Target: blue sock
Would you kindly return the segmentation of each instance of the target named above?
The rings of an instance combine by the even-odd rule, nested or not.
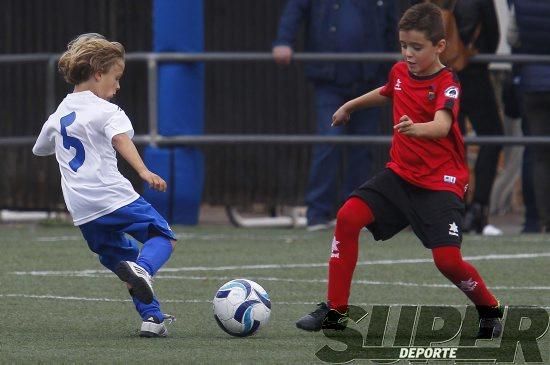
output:
[[[159,322],[163,322],[163,314],[160,308],[160,304],[155,296],[153,302],[149,304],[145,304],[141,302],[136,298],[132,297],[135,306],[141,317],[145,322],[148,318],[152,316],[156,318]]]
[[[139,256],[136,262],[139,266],[143,267],[151,276],[155,275],[158,270],[167,262],[171,255],[173,248],[169,239],[163,236],[155,236],[146,241],[143,246]]]

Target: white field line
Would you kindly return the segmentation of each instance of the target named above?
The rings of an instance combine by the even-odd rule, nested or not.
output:
[[[182,233],[176,233],[176,238],[183,241],[217,241],[222,242],[225,240],[233,240],[270,241],[277,241],[290,243],[304,239],[305,235],[290,235],[288,234],[284,235],[278,234],[276,238],[262,234],[248,234],[244,233],[236,234],[204,234]],[[74,241],[84,241],[84,238],[80,235],[63,235],[61,236],[46,236],[36,237],[35,242],[51,242]]]
[[[71,301],[94,302],[131,302],[131,299],[103,298],[67,296],[45,295],[21,294],[0,294],[0,298],[15,298],[38,299],[48,300]],[[460,308],[465,307],[468,305],[460,304],[456,305],[440,304],[399,303],[365,303],[367,302],[357,303],[354,302],[349,304],[360,306],[388,306],[392,307],[411,306],[427,306],[450,307],[455,307]],[[162,303],[187,303],[210,304],[213,302],[209,299],[162,299]],[[285,301],[276,301],[272,304],[279,305],[315,305],[318,303],[314,301],[309,302],[305,301],[302,302],[298,301],[291,302]],[[513,306],[516,307],[536,307],[549,310],[550,306]]]
[[[38,242],[50,242],[57,243],[55,242],[74,241],[82,240],[84,239],[80,236],[53,236],[49,237],[37,237],[36,240]]]
[[[162,273],[168,273],[202,271],[219,271],[242,270],[278,269],[297,268],[308,268],[327,267],[328,263],[302,263],[298,264],[271,264],[249,265],[221,266],[204,266],[171,268],[164,268],[159,271]],[[550,252],[543,252],[539,253],[500,254],[469,256],[463,258],[468,261],[503,260],[525,259],[529,259],[550,257]],[[22,271],[12,272],[16,275],[25,275],[46,276],[51,275],[56,276],[63,275],[84,276],[96,274],[104,274],[111,273],[107,270],[83,270],[79,271]],[[423,258],[415,259],[379,260],[361,261],[357,263],[358,266],[377,265],[413,264],[422,263],[433,263],[433,259]]]
[[[183,241],[208,241],[239,240],[266,241],[271,241],[275,240],[283,242],[293,242],[302,240],[305,238],[310,238],[312,234],[305,232],[298,232],[295,234],[278,234],[275,239],[262,233],[252,233],[209,234],[181,232],[175,234],[177,238]],[[517,235],[506,237],[497,237],[497,239],[503,239],[508,242],[527,243],[548,242],[548,235],[540,234],[532,235]],[[80,241],[85,241],[81,235],[62,235],[60,236],[48,236],[36,237],[36,242]],[[465,235],[463,239],[467,242],[496,242],[494,237],[478,235]],[[366,233],[362,239],[372,240],[370,233]],[[327,244],[330,243],[330,239],[327,239]]]
[[[397,281],[393,282],[369,280],[354,280],[352,284],[363,285],[390,286],[436,288],[457,288],[452,284],[424,283],[418,283]],[[206,280],[217,281],[228,281],[236,278],[232,276],[194,276],[168,275],[158,274],[154,279],[183,280],[191,280],[202,281]],[[265,282],[269,281],[274,282],[309,283],[317,284],[318,283],[327,283],[328,279],[300,279],[273,277],[266,277],[248,276],[249,279],[261,282]],[[109,270],[102,273],[89,273],[85,272],[69,273],[49,274],[46,276],[73,277],[100,278],[112,276],[112,274]],[[497,290],[520,290],[543,291],[550,290],[550,286],[491,286],[490,289]],[[42,276],[39,274],[35,273],[30,275]],[[17,275],[24,275],[22,272]]]
[[[424,283],[400,282],[402,281],[392,282],[383,281],[361,280],[353,280],[353,284],[373,285],[390,286],[420,287],[435,288],[451,288],[456,289],[456,285],[450,284]],[[250,277],[251,280],[260,281],[286,282],[301,283],[327,283],[328,279],[298,279],[271,277]],[[235,278],[233,277],[226,276],[220,277],[192,276],[165,275],[160,275],[155,278],[183,280],[231,280]],[[491,286],[490,289],[501,290],[550,290],[550,286]]]

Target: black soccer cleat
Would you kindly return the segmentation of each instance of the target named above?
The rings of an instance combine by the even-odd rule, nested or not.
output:
[[[478,339],[495,339],[500,337],[502,333],[502,324],[501,320],[503,316],[504,312],[504,307],[499,303],[498,305],[493,307],[483,306],[475,306],[479,314],[479,328],[478,333],[476,337]]]
[[[127,261],[122,261],[115,267],[115,273],[121,281],[128,283],[131,287],[130,294],[145,304],[150,304],[154,299],[154,293],[152,285],[152,279],[145,269],[133,262]]]
[[[334,309],[330,309],[325,302],[318,304],[318,308],[312,312],[299,319],[296,323],[297,328],[307,331],[319,331],[322,329],[343,330],[346,328],[349,318],[347,313],[341,313]]]

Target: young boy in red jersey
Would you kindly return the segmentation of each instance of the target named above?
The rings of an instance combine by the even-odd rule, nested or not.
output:
[[[460,85],[454,73],[440,62],[439,56],[445,48],[444,29],[440,8],[430,3],[420,3],[408,9],[399,22],[399,37],[403,60],[395,64],[390,72],[387,84],[344,104],[333,115],[332,126],[348,123],[351,113],[363,108],[379,106],[393,100],[394,131],[389,161],[385,169],[354,191],[338,212],[329,266],[327,303],[319,303],[318,309],[295,322],[298,328],[309,331],[318,331],[323,328],[332,329],[344,329],[347,322],[347,310],[352,278],[358,256],[358,239],[361,229],[366,226],[377,240],[387,240],[409,225],[426,248],[431,249],[435,266],[476,305],[480,318],[478,338],[499,337],[502,331],[501,321],[503,310],[474,267],[463,260],[460,249],[464,208],[463,196],[467,188],[468,170],[464,155],[465,149],[457,119],[459,108]]]

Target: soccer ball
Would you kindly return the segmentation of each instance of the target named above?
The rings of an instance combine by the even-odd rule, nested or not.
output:
[[[271,309],[271,302],[267,293],[261,286],[253,281],[245,279],[235,279],[224,284],[217,292],[213,300],[213,306],[214,316],[216,321],[222,330],[233,336],[242,337],[250,336],[267,324],[270,317]]]

